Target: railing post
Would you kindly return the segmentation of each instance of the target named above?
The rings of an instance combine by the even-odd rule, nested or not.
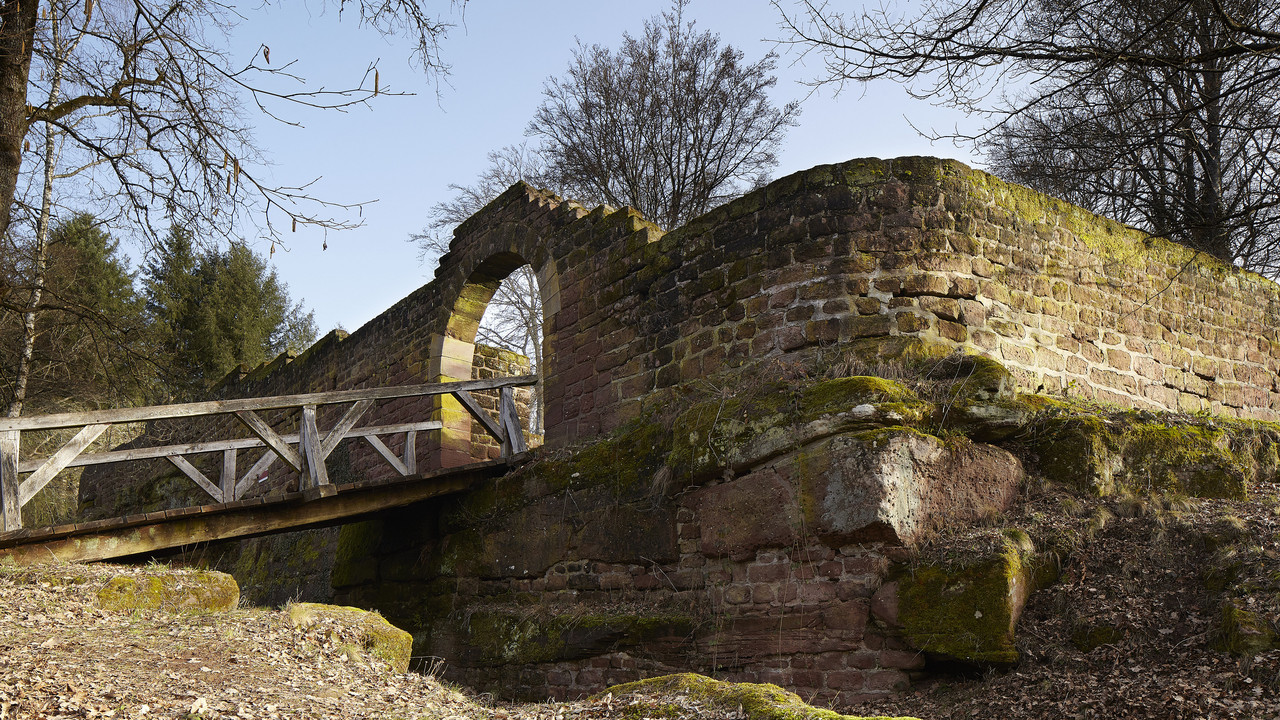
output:
[[[228,503],[236,500],[235,489],[238,479],[236,475],[237,463],[237,452],[235,448],[224,450],[220,480],[221,502]]]
[[[322,441],[317,424],[317,405],[304,405],[303,410],[299,444],[304,463],[300,480],[300,489],[307,488],[314,488],[329,484],[324,455],[321,448]]]
[[[18,469],[21,430],[0,431],[0,530],[6,531],[17,530],[22,527],[21,506],[19,489],[20,481]]]
[[[501,447],[501,457],[508,457],[523,452],[527,449],[517,410],[514,399],[513,388],[509,386],[504,386],[500,389],[499,420],[503,433],[503,441]]]

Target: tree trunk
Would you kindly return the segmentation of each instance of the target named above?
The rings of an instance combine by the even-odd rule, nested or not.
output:
[[[0,0],[0,236],[8,232],[16,188],[21,167],[23,143],[28,129],[27,106],[27,88],[32,56],[39,0]]]
[[[19,417],[24,406],[37,333],[36,324],[47,279],[48,249],[51,220],[56,149],[55,133],[52,125],[46,125],[43,151],[44,173],[41,205],[38,219],[31,275],[31,288],[23,318],[22,349],[14,383],[13,397],[7,410],[8,417]],[[57,51],[58,37],[55,12],[54,36],[55,52],[49,96],[49,102],[51,106],[57,102],[60,96],[62,57]],[[9,219],[6,212],[5,223]]]

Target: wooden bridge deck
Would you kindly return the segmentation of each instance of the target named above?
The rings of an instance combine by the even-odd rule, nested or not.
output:
[[[0,563],[9,559],[19,564],[59,561],[98,561],[193,547],[213,541],[253,537],[285,531],[327,526],[354,521],[377,512],[463,491],[480,481],[502,475],[525,460],[528,454],[524,454],[404,477],[316,487],[275,496],[251,498],[210,505],[189,507],[69,525],[0,532]]]

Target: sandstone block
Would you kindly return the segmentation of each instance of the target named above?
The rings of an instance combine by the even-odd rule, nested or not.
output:
[[[1022,464],[1008,452],[984,444],[961,448],[947,448],[939,439],[908,430],[892,429],[842,435],[816,442],[778,465],[799,481],[800,497],[807,527],[828,545],[878,541],[910,545],[922,539],[944,522],[965,520],[1009,504],[1022,477]]]

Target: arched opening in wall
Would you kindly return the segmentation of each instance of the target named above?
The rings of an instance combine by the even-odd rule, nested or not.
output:
[[[497,374],[517,375],[526,374],[541,375],[543,364],[543,315],[541,294],[537,277],[530,264],[524,264],[502,280],[489,302],[480,321],[475,341],[479,353],[482,347],[502,351],[488,354],[483,359],[494,359],[492,368],[481,367],[480,356],[473,362],[476,372],[483,373],[490,369]],[[540,444],[543,422],[541,388],[540,384],[526,394],[529,431]]]
[[[558,290],[551,261],[540,273],[516,252],[502,252],[489,257],[472,272],[454,303],[445,334],[433,352],[438,365],[434,374],[441,381],[544,374],[544,328],[558,303]],[[441,397],[438,412],[445,426],[441,433],[440,462],[444,467],[500,455],[499,443],[452,397]],[[541,379],[537,386],[516,389],[515,398],[528,446],[540,444],[545,404]],[[497,390],[472,393],[478,405],[496,419],[500,395]]]

